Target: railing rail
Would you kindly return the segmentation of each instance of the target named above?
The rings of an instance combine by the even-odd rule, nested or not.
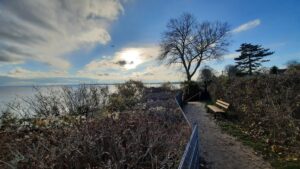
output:
[[[183,109],[184,103],[182,99],[182,92],[178,93],[176,96],[176,100],[175,98],[176,102],[180,108],[181,112],[184,117],[186,121],[192,129],[192,126],[190,122],[186,116],[184,110]]]
[[[198,126],[196,125],[194,125],[192,129],[192,133],[188,142],[185,148],[185,150],[180,162],[178,169],[199,169],[200,167],[200,163],[199,144],[199,137]],[[183,110],[184,103],[183,102],[182,97],[182,93],[178,93],[176,97],[176,103],[178,104],[185,119],[189,125],[191,127],[192,127]]]
[[[198,128],[196,124],[193,129],[193,131],[189,141],[186,146],[185,150],[180,162],[178,169],[199,169],[200,160],[199,151],[199,145]]]

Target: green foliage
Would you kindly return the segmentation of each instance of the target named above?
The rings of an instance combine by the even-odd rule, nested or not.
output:
[[[240,52],[241,52],[240,56],[234,59],[236,61],[237,67],[240,71],[245,72],[249,75],[251,75],[260,68],[263,62],[266,62],[270,60],[263,60],[265,56],[271,55],[275,52],[270,52],[269,49],[265,49],[260,45],[253,45],[249,43],[243,43],[238,50],[235,51]]]

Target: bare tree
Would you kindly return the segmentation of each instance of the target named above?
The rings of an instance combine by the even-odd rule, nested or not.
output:
[[[163,34],[162,40],[160,45],[161,49],[160,60],[163,60],[167,62],[167,64],[174,64],[179,63],[184,69],[186,73],[187,80],[190,81],[203,61],[217,59],[221,57],[227,49],[227,47],[229,44],[228,39],[229,31],[229,27],[227,23],[215,22],[208,22],[198,23],[196,19],[190,14],[186,13],[176,19],[171,19],[167,25],[167,30]]]

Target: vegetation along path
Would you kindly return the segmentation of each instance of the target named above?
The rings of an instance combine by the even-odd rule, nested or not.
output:
[[[239,142],[233,137],[222,132],[216,123],[212,115],[206,112],[205,104],[197,102],[189,102],[184,108],[184,112],[186,112],[187,117],[193,125],[195,123],[199,126],[200,144],[200,151],[201,155],[207,163],[208,168],[217,169],[268,169],[272,168],[269,163],[265,162],[261,157],[257,156],[253,150],[243,145]]]

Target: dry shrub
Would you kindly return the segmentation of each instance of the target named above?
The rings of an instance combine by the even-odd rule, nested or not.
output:
[[[161,88],[167,91],[170,91],[176,89],[176,87],[170,82],[166,82],[161,84]]]
[[[115,111],[121,111],[128,110],[132,109],[132,107],[139,103],[144,93],[144,87],[143,83],[139,81],[130,80],[122,84],[118,85],[117,88],[116,92],[110,95],[109,97],[107,109],[112,112]]]
[[[213,98],[216,99],[221,98],[230,103],[231,105],[229,112],[237,115],[239,118],[241,126],[246,130],[246,132],[254,138],[262,138],[271,145],[276,145],[284,147],[281,153],[285,151],[289,153],[296,152],[294,153],[300,152],[299,136],[300,136],[299,124],[300,110],[300,74],[291,74],[287,75],[278,75],[258,76],[228,79],[225,77],[220,77],[211,85],[209,90]]]
[[[49,129],[31,130],[20,132],[3,133],[0,135],[1,139],[0,144],[1,151],[0,159],[7,164],[0,163],[0,169],[8,166],[20,168],[116,168],[159,168],[165,165],[171,165],[168,167],[175,167],[178,163],[189,134],[187,126],[165,119],[158,115],[141,113],[130,114],[128,113],[121,113],[119,119],[107,118],[100,120],[92,120],[74,127],[66,127],[54,129]]]
[[[7,109],[4,111],[10,112],[14,114],[19,116],[19,118],[47,118],[51,116],[70,115],[74,115],[87,116],[95,112],[99,112],[105,107],[107,103],[108,93],[108,88],[99,86],[88,85],[71,86],[55,87],[47,88],[35,87],[33,88],[35,93],[32,97],[26,97],[22,98],[22,102],[12,102],[7,105]]]
[[[151,90],[144,89],[136,91],[137,85],[128,84],[119,88],[121,92],[122,97],[129,96],[140,98],[139,103],[134,105],[131,109],[120,113],[116,116],[97,118],[90,117],[83,120],[78,121],[82,116],[68,115],[50,116],[46,118],[33,118],[34,122],[40,124],[36,127],[28,127],[21,130],[13,128],[9,130],[0,130],[0,168],[58,168],[73,168],[77,169],[86,168],[107,168],[114,169],[137,168],[176,168],[178,165],[189,137],[190,129],[181,114],[174,100],[174,93],[161,90],[156,93]],[[40,126],[46,122],[52,125]],[[140,95],[141,91],[145,94]],[[83,97],[80,93],[78,96]]]

